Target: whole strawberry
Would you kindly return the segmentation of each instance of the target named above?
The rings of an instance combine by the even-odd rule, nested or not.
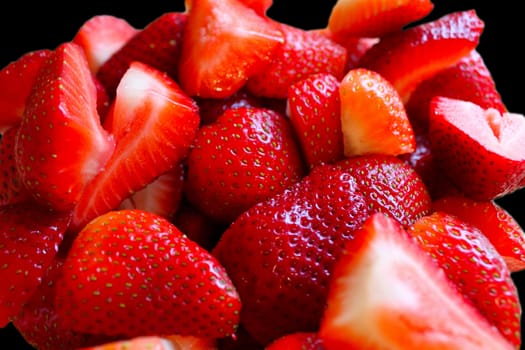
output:
[[[267,108],[242,107],[226,110],[214,123],[204,126],[199,130],[187,160],[187,178],[185,186],[185,193],[189,201],[205,214],[218,221],[228,223],[232,221],[240,214],[253,205],[285,189],[300,179],[305,174],[305,166],[289,120],[282,115]]]
[[[143,335],[166,335],[175,334],[200,336],[208,338],[220,338],[233,334],[239,321],[240,298],[224,269],[213,256],[187,237],[165,218],[142,210],[129,209],[109,212],[94,219],[81,231],[73,242],[64,263],[63,273],[56,286],[56,310],[64,326],[79,332],[120,336],[128,338]]]

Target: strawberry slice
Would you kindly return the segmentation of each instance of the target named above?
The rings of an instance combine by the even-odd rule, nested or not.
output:
[[[239,322],[240,299],[225,270],[211,254],[189,239],[168,220],[155,214],[136,209],[107,212],[92,220],[82,229],[73,242],[65,259],[62,276],[57,280],[55,303],[58,316],[62,318],[63,325],[78,332],[130,338],[139,336],[176,334],[215,339],[232,335]]]
[[[106,121],[116,141],[115,151],[105,166],[104,172],[99,173],[85,188],[74,211],[72,229],[77,230],[95,217],[115,208],[132,193],[142,189],[156,178],[181,162],[187,154],[196,134],[200,121],[196,102],[187,96],[168,75],[145,64],[134,61],[123,77],[118,87],[114,103],[112,117]]]
[[[2,134],[11,127],[19,123],[23,116],[26,105],[26,101],[30,93],[39,70],[44,62],[51,55],[51,50],[44,49],[29,52],[23,55],[0,70],[0,134]]]
[[[58,46],[44,63],[36,79],[34,87],[28,98],[24,115],[16,137],[15,154],[17,167],[24,184],[37,200],[51,208],[59,210],[69,210],[76,204],[84,187],[102,168],[114,149],[114,142],[107,132],[102,129],[97,110],[97,93],[95,84],[84,53],[81,47],[71,41]]]
[[[312,168],[322,163],[331,163],[343,159],[343,136],[341,128],[341,109],[339,91],[340,81],[330,73],[318,73],[309,76],[291,85],[288,93],[287,104],[287,112],[300,144],[303,155],[309,167]]]
[[[365,1],[347,0],[337,0],[329,16],[327,28],[332,32],[335,37],[364,37],[371,38],[384,36],[392,32],[398,31],[412,23],[420,20],[430,14],[434,7],[432,1],[428,0],[369,0]]]
[[[490,241],[505,261],[510,271],[515,272],[525,269],[525,234],[523,229],[515,218],[495,201],[476,201],[461,195],[448,195],[435,200],[432,205],[433,210],[449,213],[458,217],[462,220],[476,226]]]
[[[264,16],[260,16],[245,4],[237,0],[193,0],[188,13],[188,20],[183,35],[178,77],[181,85],[188,95],[206,98],[226,98],[240,89],[250,77],[262,70],[270,61],[277,49],[285,42],[279,27],[275,22]]]
[[[413,152],[416,146],[415,135],[410,123],[400,96],[392,84],[376,72],[362,68],[357,68],[349,71],[342,80],[339,88],[341,109],[341,126],[343,135],[344,155],[348,157],[353,156],[374,153],[397,155]]]
[[[508,113],[501,114],[498,110],[491,108],[485,109],[472,102],[443,97],[435,97],[431,102],[430,108],[429,135],[431,150],[438,165],[455,185],[470,198],[478,200],[491,200],[513,192],[521,188],[520,182],[525,176],[525,119],[522,114]]]
[[[97,77],[105,88],[110,98],[114,98],[116,89],[122,77],[128,68],[131,62],[138,61],[146,64],[168,74],[172,79],[176,79],[177,75],[177,62],[179,58],[181,47],[182,33],[186,24],[187,16],[185,13],[177,12],[167,12],[154,19],[145,27],[130,38],[100,66],[97,72]]]
[[[479,18],[474,9],[449,13],[435,20],[417,25],[405,30],[394,32],[381,38],[381,40],[364,54],[359,63],[360,66],[376,71],[392,83],[405,103],[409,100],[411,94],[418,84],[456,63],[477,47],[481,35],[484,29],[484,22]]]
[[[322,341],[316,332],[296,332],[287,334],[278,338],[266,346],[264,350],[325,350]]]
[[[0,207],[0,257],[0,278],[3,282],[0,286],[0,326],[5,326],[21,309],[41,283],[43,276],[57,254],[59,245],[62,241],[70,218],[69,213],[53,213],[31,201]]]
[[[380,213],[371,215],[354,234],[355,238],[347,243],[345,251],[336,264],[329,288],[327,303],[319,333],[326,350],[351,349],[464,349],[509,350],[515,348],[483,318],[476,309],[466,302],[458,291],[450,283],[443,272],[408,236],[398,223]]]
[[[106,62],[109,58],[133,37],[139,31],[123,18],[117,17],[110,15],[95,15],[83,23],[73,37],[72,41],[83,48],[87,58],[90,69],[95,75],[102,64]]]
[[[473,304],[488,321],[495,326],[508,341],[517,347],[521,344],[520,327],[521,309],[518,293],[504,260],[487,238],[477,227],[445,212],[436,211],[431,214],[420,219],[410,226],[407,230],[416,240],[421,247],[445,272],[449,279],[467,299],[471,301]]]

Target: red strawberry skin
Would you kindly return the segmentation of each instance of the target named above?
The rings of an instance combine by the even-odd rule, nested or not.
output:
[[[287,334],[275,340],[266,347],[265,350],[325,350],[322,340],[316,332],[297,332],[295,333]]]
[[[18,130],[18,126],[13,126],[4,133],[3,133],[0,139],[0,169],[2,169],[0,172],[0,207],[5,205],[12,204],[29,200],[32,196],[23,184],[17,169],[16,164],[14,151],[15,147],[15,140]]]
[[[190,202],[208,216],[220,222],[229,223],[244,211],[254,204],[280,192],[297,181],[304,175],[305,166],[291,126],[288,119],[282,115],[269,109],[263,108],[242,107],[228,110],[213,123],[203,127],[199,130],[187,160],[187,176],[184,192]]]
[[[24,184],[39,202],[51,208],[59,210],[69,210],[76,204],[84,187],[102,168],[114,149],[114,142],[108,133],[102,129],[97,111],[96,88],[84,53],[80,46],[72,43],[64,43],[55,49],[43,64],[27,102],[27,106],[16,137],[15,156],[17,167]]]
[[[65,258],[62,277],[56,283],[56,308],[58,316],[62,318],[64,326],[79,332],[120,336],[127,338],[144,335],[174,334],[195,336],[207,338],[221,338],[233,334],[238,323],[240,307],[240,299],[225,270],[213,256],[188,238],[165,218],[140,210],[133,209],[108,212],[91,221],[78,235]]]

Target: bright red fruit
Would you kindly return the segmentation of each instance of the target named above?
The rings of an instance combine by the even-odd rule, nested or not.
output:
[[[217,350],[216,341],[212,339],[207,339],[191,336],[183,336],[173,335],[159,336],[153,335],[151,336],[138,336],[133,338],[105,343],[97,346],[85,347],[80,348],[77,350],[174,350]]]
[[[169,76],[143,63],[133,62],[119,84],[110,117],[104,123],[115,139],[116,147],[103,172],[99,173],[85,188],[74,211],[72,230],[78,230],[90,220],[116,207],[132,193],[142,189],[156,178],[181,162],[186,156],[195,137],[199,124],[198,108],[194,100],[187,96]]]
[[[86,225],[73,242],[65,260],[62,275],[57,282],[56,297],[56,309],[65,326],[80,332],[111,335],[129,338],[144,335],[190,335],[207,338],[220,338],[233,334],[239,321],[240,299],[225,270],[215,258],[197,244],[189,239],[166,219],[154,214],[139,210],[119,210],[102,214]]]
[[[188,13],[188,19],[182,40],[181,56],[178,65],[178,75],[181,85],[188,95],[206,98],[225,98],[240,90],[249,78],[263,69],[268,64],[278,48],[283,44],[284,40],[278,25],[265,16],[259,15],[245,4],[238,0],[192,0]]]
[[[267,346],[266,345],[265,350],[323,350],[325,349],[320,338],[316,332],[297,332],[295,333],[287,334],[275,340]]]
[[[445,212],[436,211],[431,214],[420,219],[410,226],[407,230],[415,239],[423,250],[442,268],[449,279],[468,300],[478,309],[480,313],[506,337],[510,343],[517,347],[521,344],[520,328],[521,310],[518,293],[507,266],[504,260],[487,238],[477,227]]]
[[[345,48],[333,40],[323,30],[306,30],[282,23],[276,22],[277,27],[284,35],[284,44],[280,46],[272,56],[270,63],[266,68],[249,78],[246,87],[247,91],[256,96],[286,99],[290,85],[311,75],[320,73],[331,74],[339,80],[343,77],[346,67],[347,53]]]
[[[189,202],[208,216],[220,222],[229,223],[251,206],[283,190],[300,179],[304,175],[305,167],[291,124],[287,118],[272,110],[263,108],[242,107],[228,110],[213,123],[200,128],[187,159],[187,176],[184,191]]]
[[[3,133],[0,139],[0,169],[2,169],[0,172],[0,206],[22,202],[31,198],[31,193],[27,190],[23,184],[17,169],[14,153],[16,135],[18,131],[18,125],[12,127]]]
[[[69,210],[76,204],[85,186],[102,168],[114,149],[114,142],[110,135],[101,127],[97,108],[97,94],[95,84],[82,48],[74,43],[65,43],[58,46],[46,59],[35,80],[35,84],[27,100],[26,108],[16,137],[15,150],[15,157],[18,171],[25,186],[40,203],[57,210]]]
[[[475,10],[466,10],[447,14],[433,21],[425,22],[401,31],[397,31],[383,37],[378,43],[367,50],[359,62],[359,66],[376,71],[392,83],[405,103],[409,100],[411,94],[418,84],[456,63],[477,47],[481,35],[484,29],[484,23],[478,16]]]
[[[70,217],[69,213],[53,213],[27,200],[26,202],[0,207],[0,267],[0,280],[4,282],[0,283],[0,325],[5,326],[21,309],[41,283],[46,271],[54,259],[69,223]]]
[[[442,97],[435,97],[430,104],[429,137],[431,150],[435,160],[448,178],[465,194],[469,197],[476,200],[491,200],[513,192],[522,187],[520,183],[525,176],[525,119],[523,115],[512,113],[501,113],[497,110],[492,108],[485,109],[472,102]]]
[[[475,308],[468,304],[447,279],[443,271],[410,238],[397,222],[378,213],[367,219],[359,229],[354,232],[354,239],[347,243],[342,255],[335,265],[319,335],[327,350],[352,349],[465,349],[510,350],[515,348],[483,318]]]
[[[171,12],[167,12],[156,18],[130,38],[100,66],[96,74],[97,77],[105,88],[109,96],[113,98],[120,80],[130,65],[134,61],[139,61],[167,74],[174,80],[177,76],[177,64],[181,49],[182,33],[185,27],[187,19],[187,13]]]
[[[461,195],[448,195],[435,200],[432,204],[433,210],[445,212],[456,216],[462,220],[477,227],[490,241],[505,261],[510,271],[515,272],[525,269],[525,233],[519,223],[513,216],[497,203],[492,200],[480,201],[476,201]]]
[[[341,128],[341,109],[339,91],[340,82],[334,75],[327,73],[318,73],[309,76],[291,85],[288,92],[287,105],[287,113],[293,126],[301,147],[302,153],[308,166],[311,168],[323,163],[331,163],[343,159],[343,136]]]

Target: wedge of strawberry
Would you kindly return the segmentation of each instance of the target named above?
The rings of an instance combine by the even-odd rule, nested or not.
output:
[[[442,270],[409,237],[396,221],[378,213],[370,217],[354,234],[355,238],[346,244],[344,252],[336,264],[330,284],[326,307],[320,328],[319,335],[327,350],[348,349],[500,349],[510,350],[515,348],[471,305],[466,303],[462,296],[450,283]]]
[[[513,192],[522,187],[520,183],[525,176],[525,119],[521,114],[509,113],[501,114],[498,110],[491,108],[485,109],[472,102],[443,97],[436,97],[431,101],[430,110],[429,139],[432,152],[436,161],[449,179],[465,194],[472,199],[481,200],[491,200]]]
[[[484,201],[476,201],[461,195],[448,195],[435,200],[432,205],[434,211],[442,211],[456,216],[462,220],[477,227],[486,236],[506,262],[507,266],[511,272],[516,272],[525,269],[525,234],[519,222],[506,210],[496,202],[492,200]]]
[[[494,108],[503,113],[508,111],[497,88],[492,75],[480,53],[475,49],[457,63],[423,82],[418,86],[412,94],[406,105],[407,112],[412,123],[417,125],[424,130],[428,129],[429,109],[430,100],[435,96],[442,96],[470,101],[477,104],[483,108]]]
[[[187,159],[187,175],[184,187],[184,192],[189,202],[208,216],[221,223],[229,223],[251,206],[285,189],[302,178],[305,172],[305,166],[291,124],[285,116],[266,108],[241,107],[227,110],[213,123],[200,128]]]
[[[0,141],[0,169],[2,169],[0,172],[0,207],[6,205],[25,201],[32,198],[31,193],[27,190],[23,184],[17,169],[16,164],[14,150],[15,149],[16,135],[18,131],[18,126],[13,126],[2,134]]]
[[[436,211],[420,219],[408,228],[407,230],[415,239],[423,250],[445,271],[446,275],[458,289],[479,311],[490,323],[494,325],[507,340],[517,348],[521,343],[520,327],[521,309],[518,293],[507,266],[503,258],[482,232],[477,227],[454,216],[445,212]]]
[[[138,61],[148,65],[160,71],[167,73],[172,79],[176,79],[178,62],[182,44],[182,33],[186,24],[188,14],[180,12],[166,12],[153,20],[146,26],[131,37],[115,52],[101,64],[96,74],[110,97],[114,98],[116,89],[122,77],[128,68],[131,62]]]
[[[359,62],[359,66],[376,71],[392,83],[405,103],[409,100],[411,94],[418,84],[456,63],[476,48],[485,26],[484,22],[479,18],[475,10],[466,10],[446,14],[439,18],[428,22],[424,22],[401,31],[394,32],[381,38],[380,42],[368,49]]]
[[[0,207],[0,267],[0,278],[3,282],[0,286],[0,326],[4,326],[17,315],[41,283],[47,269],[51,264],[58,251],[58,247],[62,241],[71,216],[67,213],[53,213],[31,201]]]
[[[134,27],[125,19],[111,15],[103,14],[101,15],[96,15],[90,18],[83,23],[73,37],[72,41],[83,48],[87,58],[90,69],[96,75],[100,67],[103,64],[117,51],[129,41],[139,30]]]
[[[322,163],[331,163],[340,160],[344,157],[343,138],[341,127],[341,110],[339,90],[340,83],[337,77],[328,73],[318,73],[309,76],[291,85],[288,92],[287,105],[287,114],[293,126],[301,147],[302,153],[308,166],[311,168]]]
[[[116,140],[116,147],[111,157],[106,164],[104,172],[99,173],[85,188],[75,208],[71,230],[77,231],[89,221],[99,215],[118,207],[121,202],[150,183],[156,178],[179,164],[187,155],[195,137],[200,122],[197,105],[194,100],[187,96],[168,75],[143,63],[134,62],[126,72],[119,85],[115,99],[111,118],[106,120],[105,124]]]
[[[278,25],[265,16],[259,15],[244,3],[238,0],[192,0],[188,13],[188,21],[182,40],[181,56],[178,66],[178,75],[181,85],[188,95],[209,98],[226,98],[240,89],[250,77],[259,72],[267,66],[278,48],[285,42]]]
[[[322,341],[319,336],[316,332],[296,332],[289,334],[285,335],[275,340],[267,346],[266,345],[265,350],[325,350]]]
[[[85,226],[74,241],[65,258],[62,276],[57,280],[56,293],[56,310],[65,327],[80,332],[129,338],[148,335],[187,335],[215,339],[232,335],[239,321],[240,299],[225,270],[213,256],[188,238],[165,218],[142,210],[133,209],[108,212],[97,217]]]
[[[40,203],[57,210],[70,210],[77,202],[84,187],[102,168],[114,150],[114,142],[110,135],[101,127],[97,108],[97,94],[95,84],[82,48],[76,44],[68,42],[58,46],[46,59],[38,73],[33,89],[28,97],[25,111],[16,137],[15,150],[15,158],[19,174],[25,186]]]
[[[324,73],[333,75],[339,80],[344,76],[347,59],[347,53],[345,48],[333,40],[323,30],[306,30],[280,22],[275,23],[284,36],[284,44],[273,54],[270,64],[263,70],[249,78],[246,89],[254,95],[271,98],[287,98],[290,85],[313,74]]]
[[[337,0],[329,15],[327,28],[332,32],[335,37],[366,37],[371,38],[384,36],[392,32],[398,31],[411,24],[422,19],[431,13],[435,5],[429,0],[405,0],[401,1],[387,0],[358,1],[346,0]]]
[[[160,336],[151,335],[153,336],[138,336],[130,339],[114,341],[99,345],[79,348],[78,350],[170,350],[174,349],[181,350],[217,350],[216,343],[217,341],[190,336],[178,336],[176,335]]]
[[[26,106],[26,100],[30,94],[33,85],[40,68],[52,52],[48,48],[27,52],[17,59],[11,62],[0,70],[0,134],[3,134],[9,128],[14,126],[20,122],[23,116]]]
[[[356,68],[347,72],[340,84],[339,91],[340,99],[341,128],[343,136],[344,155],[348,157],[366,154],[379,153],[393,155],[398,155],[413,152],[416,146],[415,135],[405,110],[402,100],[394,86],[377,72],[363,68]]]

